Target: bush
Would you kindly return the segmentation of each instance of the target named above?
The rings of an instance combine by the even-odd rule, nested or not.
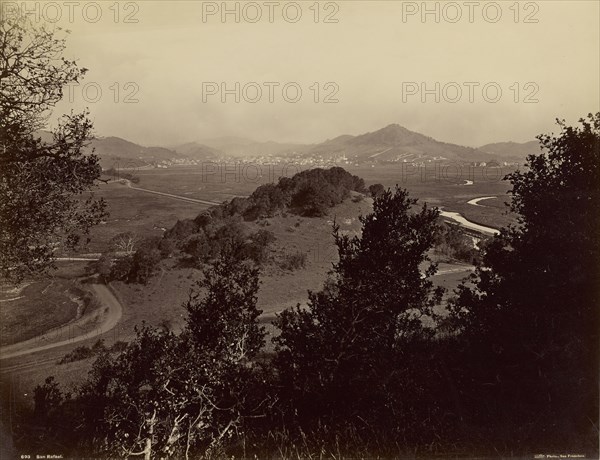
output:
[[[163,258],[167,258],[171,256],[175,250],[177,246],[177,244],[175,240],[171,238],[163,238],[160,242],[158,248],[161,254],[162,259]]]
[[[149,246],[142,246],[137,250],[133,256],[131,270],[129,276],[129,280],[145,284],[157,269],[158,265],[162,258],[161,255],[160,250],[155,247]]]
[[[127,342],[121,341],[116,341],[112,346],[110,349],[111,354],[112,353],[118,353],[122,352],[127,348],[128,344]]]
[[[274,242],[276,238],[273,232],[266,230],[261,229],[252,235],[251,239],[258,244],[265,247]]]
[[[98,339],[94,344],[91,349],[94,353],[98,353],[104,351],[106,351],[106,347],[104,343],[104,339]]]
[[[456,225],[444,223],[440,226],[436,236],[435,247],[434,251],[438,254],[443,255],[449,258],[469,263],[473,263],[478,260],[479,255],[479,251],[473,247],[473,242],[471,238],[463,233]]]
[[[110,281],[112,276],[113,268],[113,259],[114,255],[110,253],[103,253],[98,260],[90,263],[90,269],[91,271],[99,274],[100,278],[104,281]]]
[[[207,260],[213,255],[211,251],[211,244],[206,235],[203,231],[199,231],[199,232],[190,236],[182,243],[182,247],[183,251],[191,256],[195,259],[201,261]]]
[[[268,252],[268,248],[276,239],[273,233],[267,230],[261,230],[251,235],[249,239],[243,244],[238,253],[237,258],[241,260],[248,259],[252,260],[259,265],[263,263],[267,260]]]
[[[210,269],[205,270],[203,281],[192,292],[185,306],[188,312],[186,327],[180,335],[146,325],[136,329],[136,337],[118,357],[102,354],[95,363],[87,380],[78,390],[79,416],[77,420],[82,437],[82,445],[97,452],[101,449],[106,457],[130,457],[133,452],[146,452],[148,456],[164,458],[224,458],[223,446],[238,438],[237,432],[253,420],[262,417],[267,406],[260,385],[264,383],[255,357],[264,344],[265,329],[258,324],[260,312],[256,307],[259,284],[258,271],[249,264],[239,264],[234,260],[221,259]]]
[[[127,342],[119,341],[115,342],[110,348],[107,348],[103,339],[98,339],[91,348],[86,346],[81,346],[76,348],[62,357],[58,364],[64,364],[77,361],[85,360],[106,352],[112,353],[121,352],[127,348]]]
[[[127,281],[129,278],[132,270],[133,264],[133,256],[130,255],[122,258],[117,258],[112,265],[109,276],[110,280],[114,280]]]
[[[285,270],[292,271],[305,268],[307,259],[307,254],[301,251],[297,251],[293,253],[286,253],[279,262],[278,265],[281,268]]]
[[[194,223],[201,229],[206,227],[213,221],[213,217],[210,212],[211,211],[205,211],[201,213],[194,219]]]
[[[90,348],[86,346],[79,346],[69,353],[64,356],[57,364],[64,364],[91,358],[95,355],[95,351]]]
[[[370,194],[373,198],[376,198],[386,191],[383,185],[379,183],[376,184],[374,184],[370,185],[368,189]]]
[[[178,220],[175,225],[164,234],[164,238],[171,238],[176,240],[180,242],[198,231],[198,225],[195,221],[188,219],[183,220]]]
[[[131,181],[132,183],[136,184],[140,183],[140,177],[122,170],[117,169],[113,168],[110,168],[102,172],[104,175],[109,176],[114,180],[126,179]]]
[[[289,198],[276,184],[267,184],[259,187],[255,190],[249,198],[249,207],[244,211],[244,218],[247,220],[255,220],[259,218],[271,217],[277,212],[285,208],[289,203]]]

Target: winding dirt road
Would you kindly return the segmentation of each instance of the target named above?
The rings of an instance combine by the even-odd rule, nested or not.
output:
[[[71,337],[74,328],[90,318],[84,318],[69,324],[60,327],[41,335],[28,340],[0,348],[0,360],[7,359],[30,354],[72,344],[93,338],[109,331],[114,328],[122,317],[123,308],[120,302],[106,285],[98,284],[93,284],[91,286],[102,306],[100,312],[104,313],[101,324],[97,326],[94,330]],[[70,338],[61,341],[31,347],[31,345],[37,344],[61,336]]]
[[[482,197],[473,199],[467,202],[467,204],[474,205],[474,206],[487,207],[487,206],[479,204],[478,204],[480,201],[492,199],[497,198],[496,196],[488,196],[486,197]]]

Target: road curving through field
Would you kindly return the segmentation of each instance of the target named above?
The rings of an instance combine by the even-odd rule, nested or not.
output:
[[[489,235],[496,235],[500,233],[498,229],[481,225],[470,221],[463,216],[457,212],[445,211],[441,210],[440,213],[441,216],[452,220],[456,222],[461,226],[466,228],[472,230]]]
[[[28,345],[32,345],[63,334],[69,335],[75,325],[75,323],[65,325],[28,340],[0,348],[0,360],[12,358],[73,344],[99,336],[109,331],[114,328],[122,317],[123,308],[120,302],[111,291],[108,286],[101,284],[92,284],[91,287],[96,294],[98,299],[106,313],[103,318],[101,324],[93,330],[65,340],[38,346],[28,348]]]
[[[471,200],[470,200],[466,203],[475,206],[483,207],[487,207],[487,206],[479,204],[480,201],[482,201],[497,198],[496,196],[486,196],[488,197],[483,197],[475,198]]]

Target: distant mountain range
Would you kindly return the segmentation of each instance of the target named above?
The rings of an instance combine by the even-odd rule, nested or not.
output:
[[[215,160],[225,155],[220,150],[213,148],[204,144],[200,144],[196,142],[192,142],[184,144],[171,148],[176,152],[187,157],[192,159],[205,160]]]
[[[307,149],[307,145],[290,143],[280,143],[271,141],[263,142],[258,142],[250,139],[238,137],[221,137],[218,138],[203,140],[202,143],[203,144],[217,150],[229,156],[249,157],[280,155],[286,153],[291,153],[297,151],[302,151]],[[179,152],[179,147],[175,149]]]
[[[429,161],[478,162],[490,161],[522,163],[528,154],[540,152],[537,140],[523,143],[507,142],[492,143],[476,148],[441,142],[430,137],[407,129],[397,124],[391,124],[379,130],[355,136],[351,135],[342,135],[318,144],[303,144],[268,142],[260,142],[238,137],[223,137],[169,147],[145,147],[118,137],[98,137],[91,142],[89,149],[94,148],[96,154],[100,156],[102,165],[105,169],[117,165],[121,167],[139,167],[149,165],[192,164],[204,161],[224,161],[228,158],[246,159],[269,158],[276,160],[286,158],[317,162],[343,158],[350,164],[368,164],[400,162],[415,163]],[[50,139],[49,132],[40,132],[40,138]]]
[[[509,157],[526,158],[527,155],[540,153],[540,145],[539,141],[530,141],[524,143],[506,142],[502,142],[489,144],[479,147],[479,150],[501,157]]]

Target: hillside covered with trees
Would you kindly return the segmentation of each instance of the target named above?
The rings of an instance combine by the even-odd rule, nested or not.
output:
[[[123,240],[131,242],[134,236],[121,234],[114,238],[111,251],[103,255],[93,268],[107,280],[118,280],[143,283],[147,282],[156,270],[161,260],[177,252],[186,262],[198,267],[216,260],[225,252],[239,260],[251,260],[259,265],[266,261],[267,248],[275,239],[273,233],[263,228],[253,233],[245,223],[287,213],[308,217],[321,217],[326,215],[330,209],[348,198],[351,192],[366,193],[364,181],[339,167],[327,169],[313,169],[301,172],[290,178],[283,177],[275,184],[267,184],[259,187],[248,197],[238,197],[202,212],[194,219],[180,220],[160,238],[149,238],[128,247]]]

